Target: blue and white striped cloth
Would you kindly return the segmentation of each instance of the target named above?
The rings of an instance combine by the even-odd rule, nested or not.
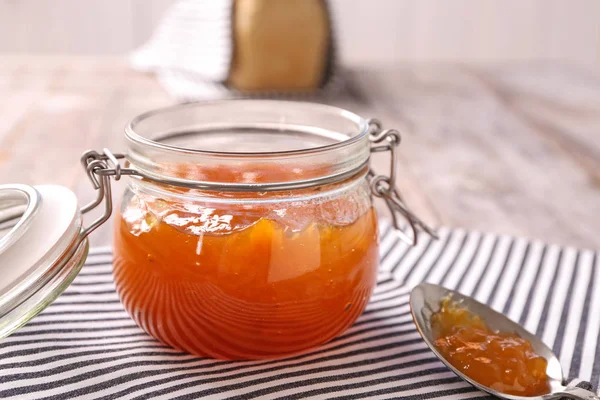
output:
[[[474,296],[523,324],[556,351],[567,375],[589,381],[597,388],[600,378],[600,261],[597,252],[565,248],[524,239],[441,228],[439,241],[424,239],[414,249],[401,244],[384,221],[381,230],[381,270],[377,287],[368,308],[352,328],[334,341],[301,355],[278,361],[229,362],[201,359],[163,346],[139,329],[121,306],[112,281],[110,248],[93,249],[84,268],[69,289],[47,309],[12,336],[0,342],[0,398],[19,399],[58,399],[73,398],[96,399],[226,399],[290,399],[303,398],[370,399],[397,398],[418,399],[441,398],[462,399],[486,396],[461,380],[440,363],[422,341],[412,321],[408,303],[410,288],[423,280],[440,284]]]

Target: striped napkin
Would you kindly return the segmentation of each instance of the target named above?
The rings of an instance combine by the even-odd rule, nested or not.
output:
[[[438,241],[425,238],[414,249],[399,242],[386,220],[381,223],[381,265],[377,288],[367,309],[353,327],[332,342],[301,355],[278,361],[229,362],[198,358],[161,345],[134,324],[120,304],[111,276],[111,251],[107,248],[94,248],[79,276],[65,293],[30,323],[0,343],[0,398],[19,399],[61,399],[77,397],[88,399],[226,399],[293,399],[300,398],[373,399],[388,398],[424,399],[435,398],[463,399],[487,396],[461,380],[438,361],[419,336],[411,318],[408,302],[410,288],[422,281],[428,281],[459,290],[493,306],[541,337],[559,356],[566,375],[592,382],[597,388],[600,378],[600,261],[597,252],[566,248],[518,238],[443,228]]]

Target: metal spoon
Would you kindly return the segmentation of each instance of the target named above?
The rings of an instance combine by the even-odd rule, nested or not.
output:
[[[411,291],[410,304],[412,315],[418,330],[424,340],[437,357],[449,368],[460,377],[479,389],[501,398],[513,400],[537,399],[542,400],[557,399],[563,397],[574,399],[600,400],[594,393],[578,387],[567,387],[562,384],[563,380],[562,369],[559,361],[552,351],[539,339],[527,331],[523,327],[485,305],[469,297],[437,285],[422,282]],[[491,329],[506,332],[516,333],[530,342],[536,353],[546,359],[548,363],[546,372],[549,377],[551,392],[545,395],[529,397],[512,395],[498,392],[471,379],[454,367],[439,353],[434,345],[434,339],[431,327],[431,316],[440,309],[441,301],[449,296],[468,310],[482,318]]]

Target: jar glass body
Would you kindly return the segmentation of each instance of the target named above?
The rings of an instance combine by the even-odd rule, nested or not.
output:
[[[181,178],[188,182],[219,182],[233,185],[217,191],[132,179],[122,201],[115,226],[114,261],[114,278],[122,303],[139,326],[164,343],[197,355],[225,359],[275,358],[295,353],[329,341],[351,326],[365,308],[375,284],[378,264],[378,239],[377,220],[367,179],[368,165],[348,162],[358,151],[364,154],[366,142],[351,151],[345,146],[327,149],[327,144],[301,150],[301,159],[296,158],[298,150],[277,151],[286,140],[281,137],[276,150],[259,153],[234,153],[235,163],[222,152],[208,153],[177,149],[167,159],[129,156],[133,164],[141,158],[162,174]],[[261,107],[260,121],[279,121],[278,135],[290,135],[306,130],[297,124],[281,123],[282,110]],[[264,191],[252,190],[252,184],[292,182],[291,188]],[[343,178],[303,187],[295,183],[331,175],[342,171]],[[355,134],[344,132],[350,142],[364,127],[357,124]],[[255,125],[247,141],[262,131]],[[191,163],[189,156],[206,158]]]

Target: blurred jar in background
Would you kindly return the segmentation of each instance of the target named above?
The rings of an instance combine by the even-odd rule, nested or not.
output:
[[[321,87],[327,79],[332,50],[331,41],[332,36],[329,14],[326,2],[322,0],[234,0],[232,34],[234,45],[232,62],[227,83],[232,88],[243,91],[312,91]]]

